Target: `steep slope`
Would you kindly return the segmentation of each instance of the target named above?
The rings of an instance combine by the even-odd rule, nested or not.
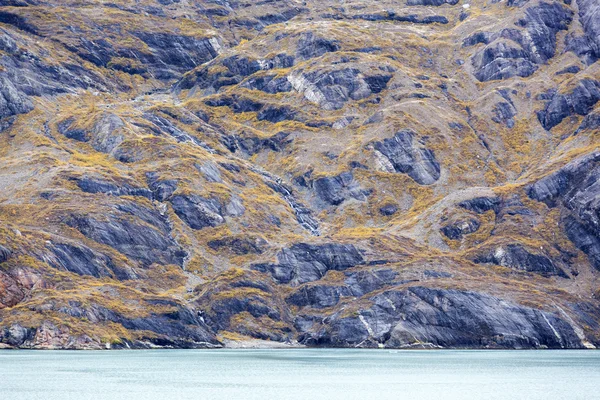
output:
[[[600,90],[598,3],[592,0],[483,2],[431,1],[276,1],[142,0],[133,7],[128,1],[0,1],[0,214],[0,346],[31,348],[213,347],[255,339],[311,346],[509,348],[586,348],[600,345]]]

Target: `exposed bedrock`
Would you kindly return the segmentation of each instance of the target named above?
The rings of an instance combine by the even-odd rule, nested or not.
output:
[[[177,216],[183,220],[188,225],[192,228],[198,230],[208,227],[215,227],[223,224],[225,221],[223,214],[223,207],[217,199],[205,198],[195,195],[185,196],[187,195],[176,195],[171,198],[170,201]]]
[[[388,71],[377,74],[370,75],[364,74],[357,68],[347,68],[338,70],[323,70],[312,72],[295,71],[287,77],[294,89],[303,94],[306,99],[317,104],[322,108],[326,110],[336,110],[342,108],[347,101],[354,100],[360,100],[380,92],[385,89],[392,76]]]
[[[600,271],[600,153],[595,152],[585,156],[581,157],[569,163],[558,171],[541,179],[527,188],[527,192],[530,198],[546,203],[550,207],[561,207],[561,220],[566,233],[570,240],[589,257],[591,263]]]
[[[546,105],[544,110],[538,112],[538,118],[540,122],[545,129],[549,130],[560,123],[565,118],[572,115],[586,115],[591,111],[593,106],[600,100],[600,82],[589,79],[582,79],[570,92],[563,94],[554,94]]]
[[[472,348],[582,348],[583,344],[569,323],[551,313],[522,306],[484,294],[474,292],[420,287],[413,287],[402,290],[390,290],[369,298],[373,305],[369,308],[353,313],[338,312],[329,317],[327,326],[321,325],[319,320],[300,316],[295,325],[301,332],[300,341],[308,345],[316,345],[346,347],[376,347],[381,344],[387,347],[447,347]]]
[[[379,157],[380,161],[388,160],[389,164],[383,162],[383,168],[389,172],[394,172],[405,173],[421,185],[429,185],[435,183],[440,177],[441,170],[439,162],[437,161],[433,152],[416,141],[414,132],[407,130],[402,130],[393,137],[382,141],[373,143],[375,150],[384,157]]]
[[[369,191],[362,189],[359,184],[354,178],[352,172],[345,172],[337,176],[317,178],[312,182],[312,186],[319,199],[327,204],[336,206],[339,205],[349,198],[353,198],[360,201],[365,200],[367,195],[369,194]]]
[[[460,240],[466,235],[476,232],[480,227],[480,223],[478,219],[473,217],[471,218],[463,218],[449,223],[442,227],[441,231],[444,235],[450,239],[455,240]]]
[[[67,316],[86,320],[94,324],[112,323],[117,324],[135,333],[139,333],[140,338],[132,342],[123,338],[115,347],[144,348],[154,346],[184,348],[203,348],[221,346],[214,334],[195,311],[170,299],[145,299],[147,308],[158,307],[171,309],[168,311],[151,313],[145,316],[135,317],[129,317],[94,303],[87,304],[77,301],[69,301],[66,305],[50,304],[46,308]],[[72,349],[91,348],[100,349],[106,347],[94,339],[86,335],[80,336],[65,326],[44,320],[38,328],[27,328],[19,324],[14,324],[0,331],[0,343],[4,343],[14,347],[25,348],[45,348]]]
[[[288,283],[292,285],[296,285],[321,279],[327,271],[332,270],[341,271],[364,263],[363,257],[357,248],[351,245],[333,243],[318,245],[314,245],[302,243],[298,243],[282,250],[277,256],[277,264],[256,264],[251,267],[258,271],[271,274],[275,280],[281,283]]]
[[[138,261],[144,266],[148,266],[154,263],[182,265],[186,254],[170,236],[170,229],[166,220],[156,211],[131,203],[118,206],[121,212],[128,215],[113,216],[103,219],[81,215],[74,215],[67,219],[67,224],[78,230],[87,237],[97,242],[111,247],[132,259]]]
[[[497,32],[479,32],[464,40],[463,45],[470,46],[480,43],[486,44],[483,48],[475,53],[471,59],[475,76],[479,81],[486,81],[506,79],[514,76],[527,77],[533,74],[537,70],[539,65],[545,63],[556,54],[556,36],[559,31],[568,29],[573,17],[573,12],[556,1],[551,3],[543,3],[526,9],[524,17],[517,21],[515,28],[507,28]]]
[[[278,341],[289,340],[292,334],[291,323],[291,318],[285,304],[275,289],[272,280],[257,272],[237,270],[225,273],[216,280],[200,286],[196,289],[200,294],[194,303],[198,308],[198,313],[214,331],[230,331],[257,338]]]
[[[110,113],[103,113],[94,121],[93,126],[89,129],[79,127],[78,121],[71,117],[61,121],[57,125],[58,132],[68,138],[82,142],[89,142],[94,149],[100,152],[107,153],[112,153],[125,139],[124,129],[125,125],[121,118],[114,114]]]
[[[568,278],[568,275],[552,260],[548,256],[541,254],[535,254],[522,245],[518,244],[499,245],[498,246],[485,250],[473,258],[475,263],[489,263],[506,267],[517,270],[536,273],[545,276],[559,276],[563,278]]]

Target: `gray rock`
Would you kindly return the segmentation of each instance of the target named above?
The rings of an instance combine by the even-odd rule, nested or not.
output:
[[[300,226],[309,231],[313,236],[320,236],[319,222],[313,215],[312,211],[304,205],[295,197],[291,188],[281,183],[280,180],[274,178],[268,174],[264,173],[261,173],[266,184],[275,192],[283,198],[293,211]]]
[[[214,153],[213,149],[196,137],[189,134],[179,128],[168,119],[153,113],[144,113],[144,118],[153,124],[153,128],[151,128],[155,134],[165,134],[173,137],[179,142],[190,143],[206,150],[210,153]]]
[[[3,76],[0,76],[0,118],[4,118],[20,114],[24,114],[33,110],[33,104],[29,98],[23,93],[18,90],[17,89],[10,80]]]
[[[167,180],[163,180],[159,179],[159,174],[156,172],[150,172],[146,174],[146,179],[149,187],[153,194],[153,198],[160,201],[164,201],[169,199],[177,189],[178,185],[178,181],[174,179]]]
[[[292,245],[290,248],[283,249],[277,256],[278,264],[261,264],[253,265],[252,268],[261,272],[270,273],[277,282],[282,283],[288,283],[296,286],[303,283],[319,280],[330,270],[336,270],[341,271],[355,266],[364,264],[364,259],[358,250],[352,245],[348,245],[332,243],[319,245],[313,245],[302,243]]]
[[[210,248],[216,251],[221,251],[222,249],[226,249],[236,255],[259,254],[263,253],[264,240],[257,239],[251,240],[246,238],[232,237],[224,237],[226,238],[215,239],[208,242],[207,243]]]
[[[351,295],[355,297],[360,297],[373,291],[378,290],[386,286],[393,285],[398,274],[394,270],[388,269],[371,269],[369,270],[365,270],[353,272],[345,272],[346,277],[344,282],[350,291]]]
[[[52,243],[46,247],[51,253],[43,258],[48,264],[57,269],[71,272],[80,275],[89,275],[97,278],[104,277],[114,277],[120,280],[135,279],[136,275],[131,271],[117,266],[110,257],[95,251],[81,244],[57,243]]]
[[[143,340],[162,347],[189,348],[196,348],[211,347],[219,344],[213,332],[197,314],[194,310],[181,304],[175,300],[160,298],[149,298],[142,300],[140,306],[145,309],[150,309],[158,307],[169,310],[162,312],[151,312],[146,315],[132,318],[94,303],[84,304],[78,301],[71,301],[65,306],[53,306],[56,311],[69,316],[80,319],[84,318],[93,323],[112,322],[118,324],[131,331],[138,331]],[[137,345],[129,345],[133,348],[137,348]],[[147,332],[153,332],[149,336]]]
[[[182,74],[218,56],[220,49],[220,45],[216,38],[201,38],[190,36],[186,36],[169,33],[143,32],[135,32],[134,34],[144,42],[148,47],[149,53],[133,50],[136,59],[141,60],[147,69],[152,70],[152,75],[159,79],[171,79],[179,77]],[[124,53],[123,56],[131,58],[131,54]]]
[[[204,285],[198,288],[201,294],[195,302],[207,324],[215,331],[225,330],[239,333],[256,338],[277,341],[283,341],[291,335],[291,323],[287,308],[281,306],[285,304],[274,289],[273,284],[269,279],[254,272],[245,271],[240,278],[232,282],[225,278]],[[247,314],[256,319],[260,318],[263,323],[257,326],[246,323],[235,323],[234,317],[240,314]],[[267,320],[274,321],[280,328],[273,329],[263,322]]]
[[[352,172],[345,172],[337,176],[319,178],[313,181],[312,185],[318,197],[327,204],[337,206],[347,199],[351,197],[361,201],[365,200],[368,193],[364,191],[354,179]]]
[[[578,128],[574,134],[576,135],[583,131],[588,130],[596,129],[600,128],[600,113],[589,113],[583,120],[581,124]]]
[[[480,223],[478,219],[474,218],[468,218],[455,221],[444,226],[440,229],[443,234],[450,239],[455,240],[460,240],[466,235],[476,232],[480,228]]]
[[[292,86],[286,77],[279,77],[276,75],[262,75],[264,76],[254,77],[250,78],[241,84],[242,87],[247,88],[253,90],[257,90],[272,94],[287,92],[292,91]]]
[[[0,246],[0,263],[2,263],[8,260],[11,256],[12,252],[7,248],[1,245]]]
[[[440,6],[446,4],[452,5],[456,5],[457,4],[459,0],[407,0],[407,5],[412,6]]]
[[[86,176],[85,176],[76,180],[77,184],[82,191],[89,193],[102,193],[117,196],[141,196],[149,199],[153,199],[153,194],[150,190],[143,188],[135,187],[125,184],[120,185],[112,181]]]
[[[518,244],[510,244],[505,246],[498,246],[489,250],[488,252],[479,255],[474,258],[474,263],[489,263],[517,270],[536,273],[546,277],[551,276],[558,276],[564,278],[569,278],[567,274],[549,258],[545,255],[532,253],[522,245]]]
[[[498,197],[477,197],[467,200],[463,201],[458,204],[460,207],[478,214],[483,214],[491,210],[493,210],[496,214],[499,212],[502,205],[502,200]]]
[[[279,132],[270,138],[263,138],[248,135],[243,137],[235,135],[231,135],[223,137],[223,143],[230,151],[235,152],[239,150],[249,156],[251,156],[265,150],[280,152],[284,150],[286,146],[292,142],[287,132]]]
[[[388,290],[369,299],[374,303],[369,309],[359,311],[359,315],[335,314],[330,317],[327,326],[305,324],[309,329],[300,336],[301,342],[310,345],[323,345],[345,347],[375,347],[380,343],[388,347],[396,348],[428,345],[438,347],[483,348],[582,348],[583,344],[569,323],[553,314],[515,304],[484,294],[465,291],[438,289],[423,287],[412,287],[404,290]]]
[[[340,47],[338,41],[327,39],[317,36],[312,32],[306,32],[301,35],[297,45],[296,56],[302,60],[306,60],[321,56],[326,53],[339,51]]]
[[[350,291],[347,287],[343,286],[315,285],[302,285],[286,298],[286,302],[289,304],[300,308],[309,306],[318,309],[326,308],[334,306],[338,303],[341,297],[351,295]]]
[[[222,183],[221,174],[217,165],[217,164],[211,161],[207,161],[202,164],[196,164],[197,169],[202,173],[207,181],[210,182]]]
[[[596,0],[578,0],[577,4],[579,11],[579,18],[584,30],[584,37],[575,38],[568,43],[568,49],[583,57],[585,61],[590,65],[600,58],[600,22],[598,16],[600,6]]]
[[[26,328],[21,325],[17,323],[5,328],[2,330],[0,330],[0,342],[14,347],[18,347],[22,345],[25,341],[30,340],[34,337],[35,333],[35,329]]]
[[[392,74],[365,75],[358,68],[346,68],[338,70],[322,70],[310,72],[297,71],[288,76],[288,79],[296,91],[303,93],[306,99],[317,104],[322,108],[326,110],[334,110],[341,109],[345,103],[351,100],[360,100],[381,92],[387,87],[387,83],[391,80]]]
[[[245,78],[258,72],[267,70],[292,67],[295,61],[293,56],[282,54],[278,54],[273,57],[261,60],[253,59],[236,55],[222,59],[221,62],[225,68],[215,72],[209,66],[194,70],[183,77],[175,86],[175,90],[182,90],[189,89],[196,87],[213,93],[218,91],[223,87],[236,85],[242,82]],[[252,89],[262,90],[270,93],[272,89],[277,92],[281,88],[287,86],[277,79],[271,83],[273,76],[267,75],[263,77],[252,78],[246,81],[242,86]]]
[[[407,130],[402,130],[396,134],[393,138],[386,139],[382,142],[375,142],[374,145],[375,150],[382,154],[391,164],[396,172],[405,173],[421,185],[429,185],[434,183],[439,179],[441,170],[439,164],[432,151],[415,143],[414,132]]]
[[[89,131],[78,127],[77,121],[72,117],[66,119],[58,122],[57,126],[58,132],[68,138],[83,142],[89,142],[95,150],[105,153],[111,153],[124,141],[125,137],[122,130],[125,126],[124,122],[120,118],[114,114],[106,113],[100,116],[95,122],[93,126]]]
[[[528,187],[527,192],[530,198],[546,203],[550,207],[559,207],[565,212],[561,212],[562,223],[569,239],[589,257],[591,263],[600,270],[600,212],[600,153],[596,152],[577,159],[569,163],[557,172],[543,178]]]
[[[91,134],[92,138],[91,143],[92,147],[96,150],[105,153],[110,153],[125,140],[125,136],[121,130],[126,127],[121,118],[114,114],[110,113],[105,113],[96,121],[92,129]]]
[[[492,121],[496,123],[501,123],[505,125],[509,128],[513,128],[515,123],[514,118],[517,114],[517,112],[513,104],[509,102],[504,101],[502,102],[498,102],[494,107],[492,111],[493,114]]]
[[[570,93],[562,94],[555,94],[546,105],[545,109],[538,113],[538,118],[543,127],[548,131],[558,124],[565,118],[573,114],[586,115],[591,111],[593,106],[600,100],[600,82],[589,79],[582,79]]]
[[[186,254],[170,236],[167,223],[155,212],[140,206],[130,206],[122,210],[130,210],[131,214],[137,216],[138,220],[134,222],[129,218],[112,215],[104,220],[100,220],[89,216],[74,215],[66,221],[68,225],[77,229],[85,236],[99,243],[112,247],[123,254],[139,262],[145,267],[155,263],[166,265],[171,264],[182,266]]]
[[[379,208],[379,210],[380,214],[384,216],[390,216],[395,214],[398,210],[398,206],[394,204],[387,204]]]
[[[526,9],[524,18],[518,21],[517,25],[525,30],[509,28],[497,33],[482,32],[467,38],[463,44],[468,46],[478,43],[486,43],[485,47],[474,54],[471,59],[475,72],[475,77],[481,81],[487,81],[505,79],[515,76],[526,77],[534,73],[540,64],[544,64],[556,54],[556,36],[559,31],[568,29],[573,17],[573,11],[556,2],[544,3]]]
[[[223,216],[222,206],[217,199],[209,199],[194,195],[176,195],[171,198],[170,201],[177,216],[193,229],[199,230],[208,227],[215,227],[223,224],[225,220]]]

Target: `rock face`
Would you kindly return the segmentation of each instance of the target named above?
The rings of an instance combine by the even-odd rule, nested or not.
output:
[[[341,271],[364,263],[364,259],[358,250],[352,245],[346,245],[333,243],[320,245],[312,245],[303,243],[299,243],[282,250],[277,256],[278,264],[262,264],[254,265],[253,268],[261,272],[270,273],[277,282],[295,285],[307,282],[319,280],[330,270],[334,270]]]
[[[336,206],[340,204],[350,197],[360,200],[365,200],[365,195],[369,192],[365,192],[354,179],[352,172],[345,172],[337,176],[331,177],[324,177],[315,179],[312,185],[319,199],[328,204]]]
[[[466,200],[459,203],[459,206],[470,211],[472,211],[478,214],[482,214],[488,211],[492,210],[496,213],[498,213],[500,209],[502,202],[500,198],[496,197],[477,197],[472,199]]]
[[[58,131],[67,138],[76,140],[82,142],[89,142],[95,150],[105,153],[111,153],[124,141],[125,137],[122,130],[125,126],[123,121],[117,116],[113,114],[107,113],[101,115],[95,120],[91,129],[80,128],[76,120],[71,117],[59,122],[57,126]]]
[[[135,341],[127,341],[117,344],[117,347],[138,348],[147,348],[151,346],[186,348],[197,348],[216,347],[220,346],[213,333],[208,330],[205,323],[189,309],[171,300],[155,299],[147,300],[149,306],[170,307],[169,312],[157,313],[142,317],[130,318],[96,304],[86,305],[73,301],[66,307],[60,307],[56,310],[65,316],[77,318],[86,318],[93,323],[101,323],[107,321],[119,324],[130,330],[151,333]],[[39,328],[26,328],[18,324],[6,328],[0,332],[0,342],[16,347],[24,348],[77,349],[86,348],[99,349],[103,348],[86,335],[74,336],[66,326],[58,326],[46,320]]]
[[[121,269],[115,265],[110,257],[100,254],[85,246],[77,246],[72,244],[62,243],[49,245],[51,256],[46,256],[49,264],[55,268],[60,270],[64,270],[81,275],[89,275],[97,278],[102,277],[112,277],[113,275],[120,280],[135,278],[133,273]]]
[[[592,0],[581,0],[577,2],[581,23],[584,29],[585,36],[572,38],[568,46],[573,51],[584,59],[589,64],[593,63],[600,58],[600,23],[597,18],[598,8],[598,4]]]
[[[255,272],[245,271],[238,271],[234,274],[227,274],[217,282],[197,288],[200,293],[196,303],[199,308],[198,314],[210,325],[219,330],[224,330],[267,340],[282,341],[290,338],[292,333],[291,322],[287,309],[281,306],[282,300],[278,296],[271,282]]]
[[[475,54],[471,60],[478,80],[483,81],[506,79],[514,76],[527,77],[531,75],[538,69],[538,65],[545,63],[555,55],[556,49],[556,36],[559,31],[567,29],[572,20],[573,11],[556,2],[551,3],[541,3],[536,6],[526,9],[524,17],[516,22],[516,28],[507,28],[495,33],[481,32],[465,40],[464,44],[468,46],[478,43],[484,43],[486,46]],[[517,28],[522,27],[524,31]]]
[[[33,104],[26,95],[16,89],[12,82],[5,78],[0,76],[0,118],[3,118],[30,112],[33,108]]]
[[[187,224],[192,228],[199,230],[208,227],[215,227],[224,223],[224,218],[222,214],[222,206],[216,199],[207,199],[196,196],[191,196],[177,195],[170,200],[176,214]]]
[[[406,290],[391,290],[372,297],[373,307],[360,312],[358,316],[348,316],[336,315],[326,331],[313,326],[303,336],[301,342],[314,345],[375,347],[378,343],[392,347],[421,347],[425,346],[471,348],[578,348],[584,346],[569,324],[555,315],[541,311],[523,307],[489,296],[476,293],[420,287],[412,287]]]
[[[563,119],[571,115],[586,115],[591,111],[593,106],[600,100],[600,83],[590,79],[585,79],[580,81],[574,89],[569,93],[565,94],[555,94],[546,105],[545,109],[538,113],[538,119],[545,129],[549,130],[560,123]]]
[[[296,91],[303,93],[305,98],[310,101],[317,104],[322,108],[326,110],[336,110],[342,108],[347,101],[354,100],[360,100],[380,92],[385,89],[392,76],[391,74],[369,75],[364,75],[359,69],[353,68],[345,68],[345,69],[329,71],[320,71],[305,73],[300,72],[289,76],[288,78],[291,84]]]
[[[493,249],[488,253],[477,256],[474,260],[477,263],[490,263],[518,270],[537,273],[544,276],[551,276],[555,275],[565,278],[569,278],[566,274],[560,267],[556,266],[554,262],[545,255],[533,254],[524,247],[517,244],[511,244],[506,246],[499,246]]]
[[[600,270],[600,239],[598,235],[600,224],[600,153],[596,152],[569,163],[557,172],[542,179],[528,187],[528,195],[533,199],[544,202],[551,207],[558,207],[562,208],[561,219],[570,240],[587,255],[594,266]]]
[[[134,260],[138,261],[146,267],[153,263],[182,265],[186,254],[168,234],[169,230],[168,225],[160,215],[149,209],[136,206],[125,205],[121,209],[126,213],[134,215],[138,218],[136,222],[131,222],[125,215],[120,218],[112,217],[107,220],[101,220],[87,216],[75,215],[68,220],[68,224],[78,230],[87,237],[97,242],[111,247]],[[80,258],[86,255],[78,252],[76,256]]]
[[[405,173],[418,183],[424,185],[429,185],[434,183],[440,178],[441,168],[432,151],[415,143],[415,136],[413,132],[409,131],[400,131],[394,137],[374,144],[375,150],[384,156],[389,162],[395,172]]]
[[[151,199],[153,194],[150,190],[143,188],[133,187],[127,184],[119,185],[116,183],[92,177],[83,177],[77,180],[77,184],[82,191],[90,193],[102,193],[117,196],[142,196]]]

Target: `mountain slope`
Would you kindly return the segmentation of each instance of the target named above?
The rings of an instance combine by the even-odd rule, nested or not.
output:
[[[600,345],[600,39],[599,4],[596,0],[477,2],[415,0],[401,1],[278,1],[260,2],[169,0],[128,2],[16,0],[0,2],[0,187],[0,346],[29,348],[216,347],[255,339],[312,346],[369,347],[582,348]]]

